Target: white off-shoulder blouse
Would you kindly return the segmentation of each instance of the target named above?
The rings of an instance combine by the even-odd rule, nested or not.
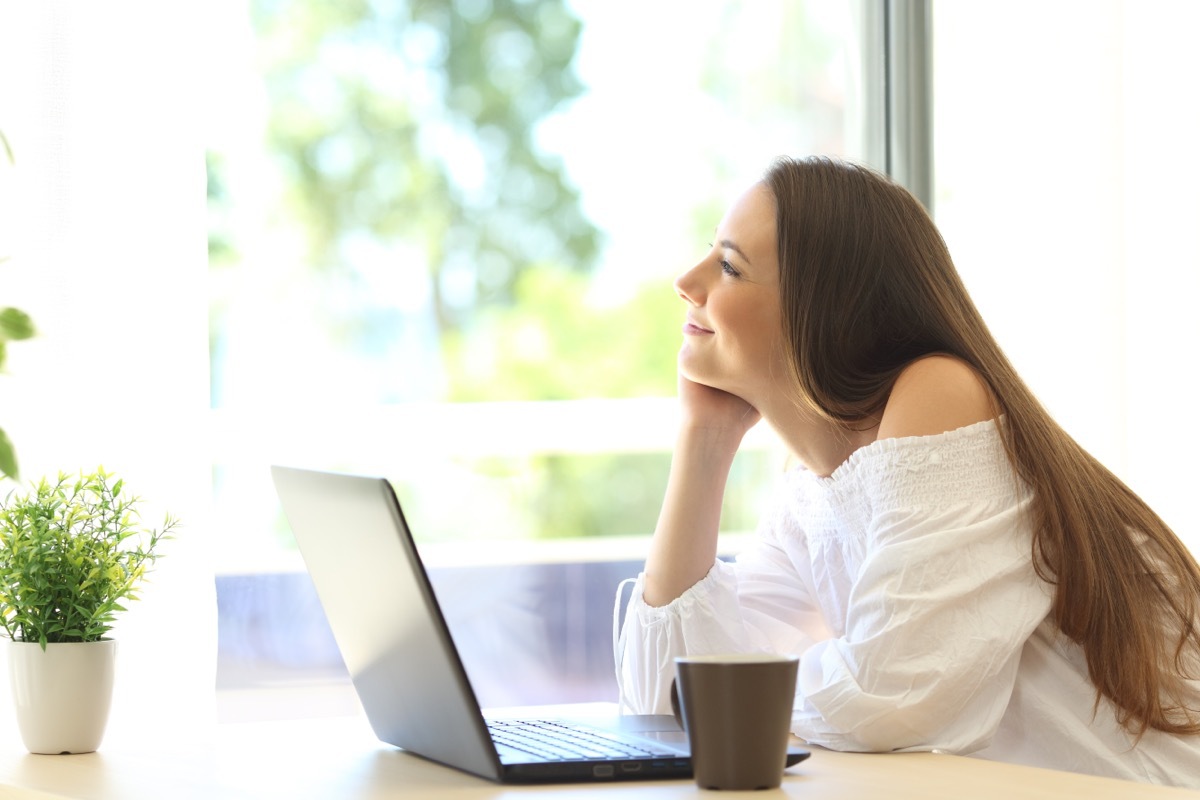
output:
[[[674,659],[677,655],[758,651],[801,654],[793,732],[813,744],[844,751],[942,751],[1086,773],[1200,788],[1200,737],[1180,737],[1149,730],[1138,742],[1117,723],[1111,704],[1097,701],[1080,647],[1063,636],[1048,617],[1053,590],[1033,569],[1031,531],[1025,513],[1030,496],[1008,463],[996,422],[988,421],[939,435],[877,441],[857,451],[827,479],[800,468],[786,473],[775,503],[763,518],[755,545],[731,563],[718,561],[706,577],[665,607],[651,607],[642,600],[644,575],[637,579],[621,626],[616,658],[623,705],[639,713],[668,713]]]

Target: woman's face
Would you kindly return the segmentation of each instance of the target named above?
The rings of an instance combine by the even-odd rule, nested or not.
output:
[[[713,245],[706,257],[676,280],[675,288],[688,307],[679,362],[680,373],[692,381],[728,391],[757,406],[761,395],[786,374],[783,359],[774,199],[768,188],[759,182],[750,188],[732,204],[717,228]]]

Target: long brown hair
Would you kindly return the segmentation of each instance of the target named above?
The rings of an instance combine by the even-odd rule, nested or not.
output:
[[[1008,457],[1018,477],[1030,488],[1034,564],[1040,577],[1056,586],[1051,616],[1063,633],[1082,647],[1099,704],[1102,696],[1114,702],[1119,722],[1138,737],[1149,728],[1180,734],[1200,734],[1200,706],[1188,683],[1200,665],[1200,566],[1167,525],[1128,487],[1073,440],[1052,418],[1017,374],[988,329],[958,275],[942,238],[922,205],[902,187],[868,168],[826,158],[778,159],[763,179],[775,197],[783,325],[800,398],[829,418],[852,428],[878,416],[899,373],[916,359],[931,354],[953,355],[974,367],[992,391]]]

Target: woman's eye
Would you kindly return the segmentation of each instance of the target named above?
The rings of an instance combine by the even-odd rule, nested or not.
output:
[[[738,277],[740,273],[735,269],[731,263],[726,260],[722,260],[719,262],[723,273],[732,277]]]

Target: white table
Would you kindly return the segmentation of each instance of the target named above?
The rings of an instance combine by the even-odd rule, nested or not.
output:
[[[122,800],[200,798],[288,798],[294,800],[429,798],[436,800],[475,800],[545,796],[583,800],[662,800],[684,798],[842,798],[937,799],[1086,798],[1090,800],[1200,797],[1199,793],[938,754],[866,755],[815,750],[811,758],[790,769],[779,792],[705,792],[689,781],[528,786],[501,786],[424,760],[377,741],[361,715],[312,720],[221,724],[189,733],[111,731],[98,753],[68,756],[38,756],[25,753],[12,721],[0,734],[0,799],[64,797]]]

